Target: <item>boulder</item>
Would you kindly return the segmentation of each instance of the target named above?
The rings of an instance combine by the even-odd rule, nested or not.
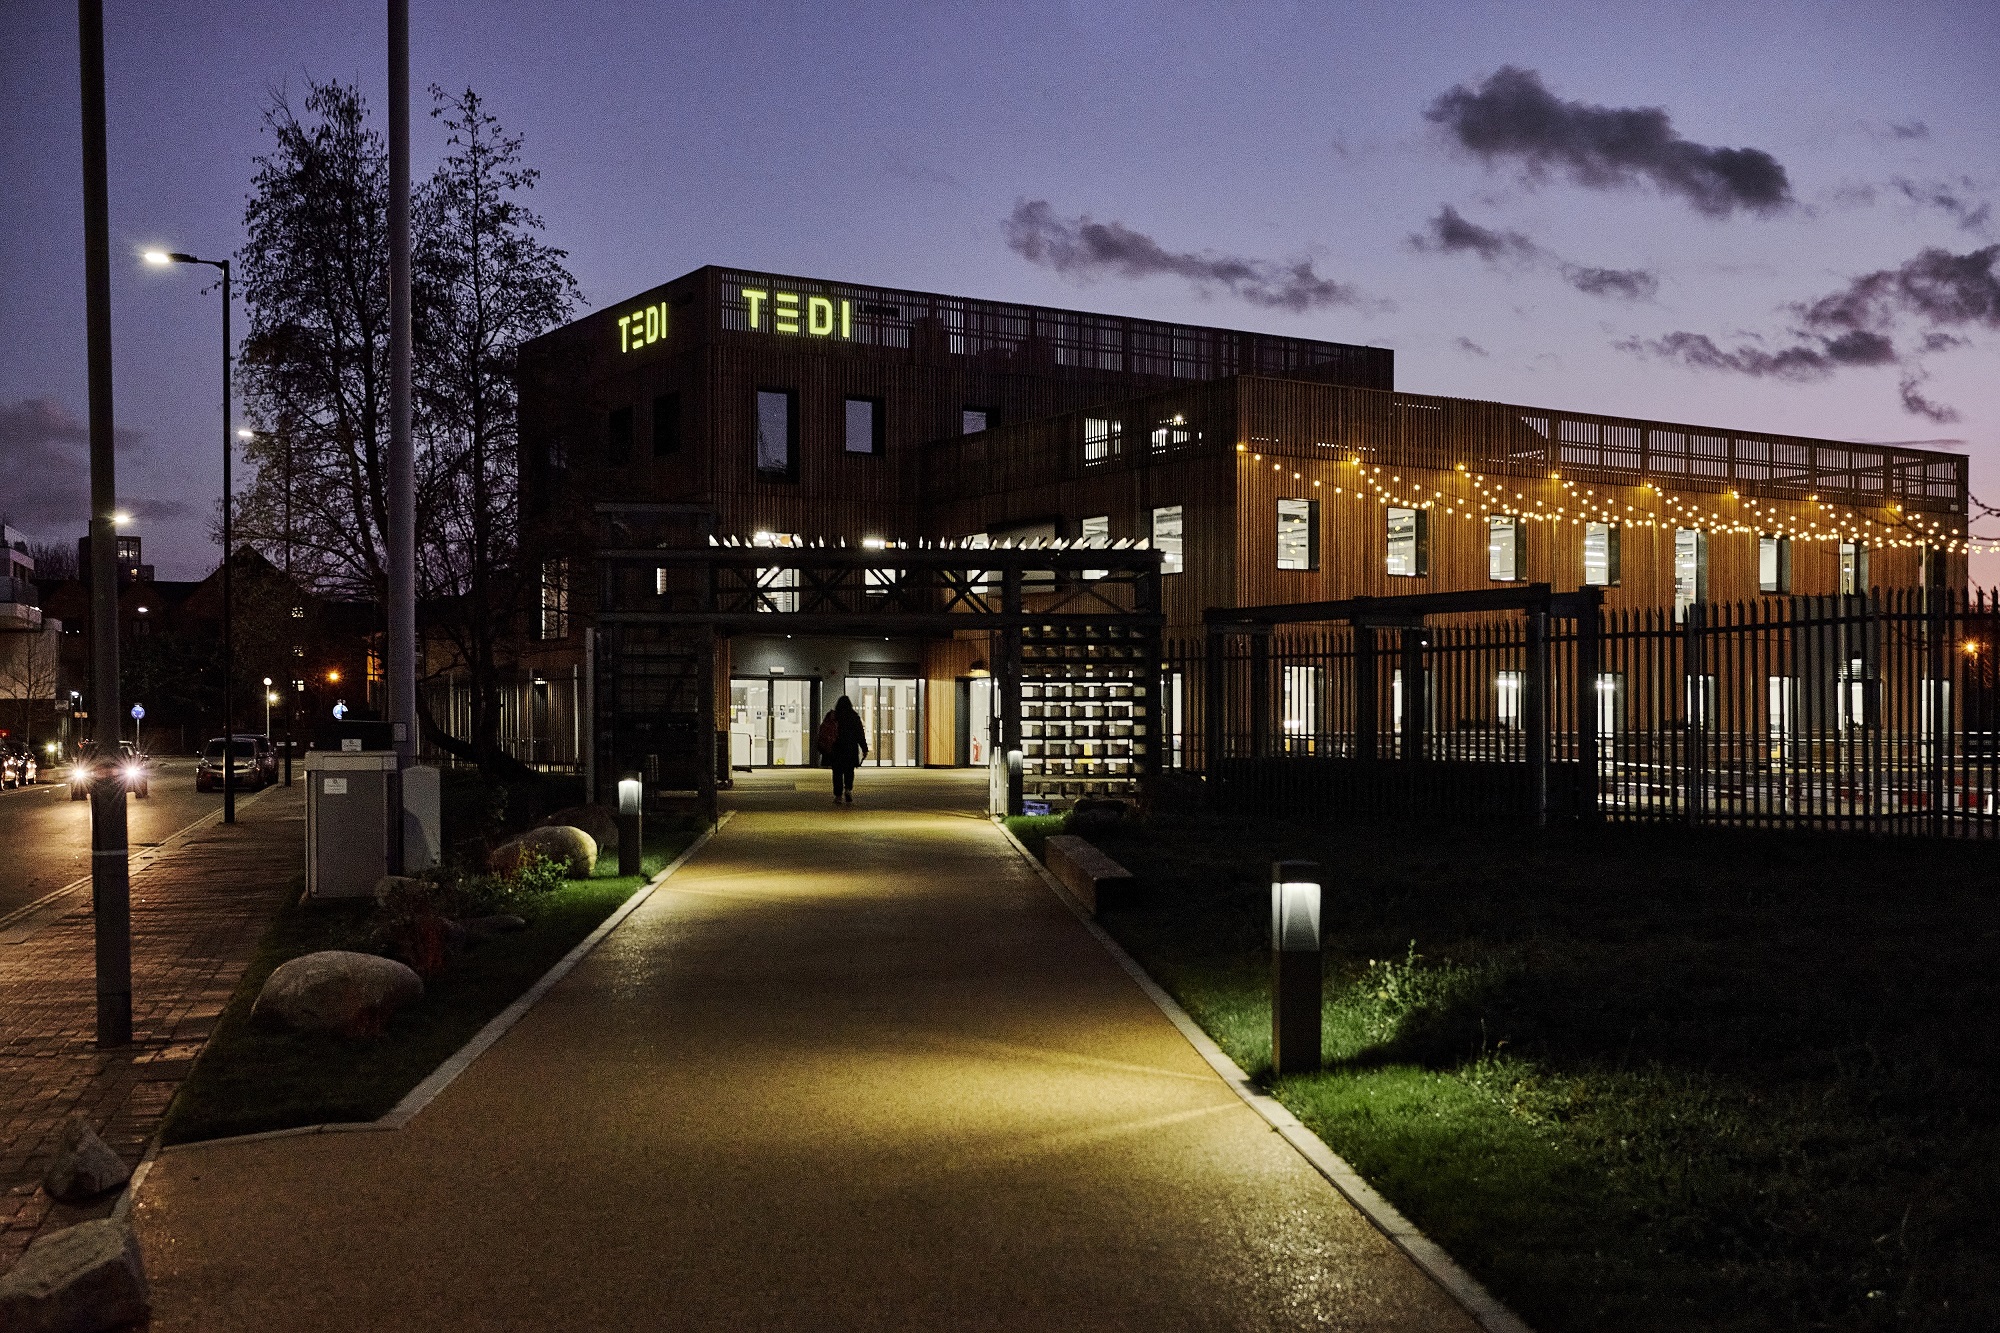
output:
[[[88,1221],[48,1234],[29,1248],[13,1268],[0,1278],[0,1328],[13,1333],[97,1333],[143,1323],[151,1317],[150,1294],[136,1237],[127,1221],[107,1219]]]
[[[415,877],[395,875],[384,875],[377,880],[373,892],[374,899],[378,905],[386,904],[392,897],[414,895],[421,896],[429,892],[430,887],[426,881]]]
[[[1114,831],[1124,824],[1128,811],[1126,803],[1116,799],[1084,797],[1076,802],[1066,822],[1066,828],[1069,833],[1084,837],[1097,836]]]
[[[579,829],[590,835],[600,848],[617,846],[618,834],[617,817],[611,809],[598,805],[579,805],[558,811],[539,822],[542,827],[566,826]]]
[[[565,873],[571,879],[589,878],[595,866],[598,847],[596,840],[584,830],[569,826],[546,826],[531,829],[495,848],[488,860],[488,870],[500,874],[512,874],[528,854],[536,853],[565,865]]]
[[[290,1030],[335,1032],[347,1036],[378,1036],[396,1011],[425,997],[424,983],[415,970],[393,959],[346,951],[321,951],[293,959],[278,967],[266,981],[252,1009],[253,1021]]]
[[[124,1162],[98,1135],[83,1116],[70,1116],[61,1130],[56,1154],[46,1167],[42,1179],[43,1188],[52,1197],[64,1203],[81,1203],[121,1187],[129,1180],[131,1172]]]

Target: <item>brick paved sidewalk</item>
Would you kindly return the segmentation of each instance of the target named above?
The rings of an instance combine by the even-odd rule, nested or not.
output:
[[[0,933],[0,1273],[9,1268],[39,1231],[110,1211],[111,1200],[83,1210],[55,1204],[37,1185],[60,1124],[80,1110],[115,1151],[135,1165],[232,993],[270,918],[303,871],[303,783],[239,800],[240,824],[203,823],[176,837],[132,877],[134,1044],[121,1051],[96,1050],[93,935],[88,888]]]

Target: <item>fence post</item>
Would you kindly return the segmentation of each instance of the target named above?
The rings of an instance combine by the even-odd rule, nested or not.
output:
[[[1695,601],[1686,608],[1684,616],[1684,682],[1687,740],[1686,772],[1687,796],[1684,817],[1691,824],[1700,822],[1700,814],[1704,799],[1705,732],[1709,724],[1707,715],[1710,703],[1705,689],[1704,646],[1702,632],[1706,604]]]
[[[1373,760],[1378,757],[1377,719],[1378,700],[1375,628],[1356,622],[1353,627],[1355,710],[1355,758]]]
[[[1595,589],[1587,589],[1597,595],[1588,599],[1576,618],[1576,658],[1575,707],[1577,712],[1578,762],[1581,770],[1577,796],[1579,818],[1594,822],[1600,817],[1601,787],[1598,680],[1600,674],[1601,592]]]
[[[1538,606],[1528,614],[1523,710],[1527,742],[1531,806],[1536,826],[1546,826],[1548,812],[1548,703],[1549,691],[1548,614],[1545,606]]]

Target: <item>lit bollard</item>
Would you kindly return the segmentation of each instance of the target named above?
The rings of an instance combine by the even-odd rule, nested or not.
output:
[[[642,780],[635,775],[619,780],[618,785],[619,874],[627,876],[642,874]]]
[[[1320,866],[1310,861],[1277,861],[1272,866],[1272,1062],[1274,1074],[1316,1072],[1321,1069],[1322,970]]]

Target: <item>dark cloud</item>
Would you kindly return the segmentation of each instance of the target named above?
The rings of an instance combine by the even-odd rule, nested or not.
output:
[[[1454,345],[1460,350],[1472,355],[1489,358],[1490,354],[1484,347],[1467,337],[1460,336],[1455,339]]]
[[[1520,266],[1552,268],[1576,289],[1590,295],[1631,300],[1651,299],[1659,289],[1657,276],[1643,269],[1621,270],[1576,264],[1553,254],[1519,231],[1488,229],[1465,218],[1448,203],[1426,222],[1424,231],[1409,236],[1408,246],[1422,253],[1472,253],[1489,263],[1512,263]]]
[[[1961,176],[1957,182],[1918,182],[1905,178],[1897,178],[1893,183],[1905,198],[1920,206],[1934,208],[1953,218],[1962,229],[1970,231],[1984,231],[1992,216],[1992,204],[1988,201],[1973,198],[1977,188],[1971,177]]]
[[[1928,127],[1923,121],[1912,121],[1903,123],[1891,123],[1888,127],[1890,135],[1897,140],[1913,140],[1929,138],[1930,132]]]
[[[1750,339],[1726,350],[1705,335],[1679,331],[1654,340],[1628,339],[1617,345],[1624,350],[1667,358],[1698,369],[1798,380],[1818,380],[1845,368],[1896,365],[1905,371],[1898,384],[1902,405],[1910,413],[1938,422],[1957,420],[1956,409],[1925,396],[1922,357],[1966,345],[1969,340],[1959,329],[2000,331],[2000,244],[1960,254],[1932,246],[1899,266],[1864,274],[1834,293],[1788,307],[1795,321],[1790,344],[1773,351]],[[1907,330],[1914,342],[1899,347],[1894,339]]]
[[[1353,285],[1317,274],[1310,260],[1284,263],[1205,253],[1169,251],[1151,237],[1117,222],[1097,222],[1087,215],[1069,219],[1057,218],[1047,200],[1020,200],[1003,226],[1008,246],[1030,262],[1084,282],[1107,276],[1139,278],[1161,275],[1179,276],[1206,292],[1217,285],[1252,305],[1300,312],[1339,306],[1388,309],[1388,303],[1371,300]]]
[[[1558,99],[1544,86],[1537,72],[1506,65],[1477,88],[1461,84],[1439,96],[1426,111],[1426,118],[1444,127],[1461,147],[1492,166],[1505,158],[1520,162],[1526,180],[1539,181],[1558,171],[1586,189],[1626,188],[1647,180],[1663,194],[1679,197],[1704,214],[1724,218],[1739,209],[1767,216],[1793,206],[1787,171],[1771,154],[1752,148],[1721,148],[1696,143],[1679,136],[1662,108],[1612,108]]]
[[[0,506],[13,524],[40,537],[51,538],[87,530],[89,519],[89,426],[50,398],[31,398],[0,404],[0,456],[7,463],[0,477]],[[187,512],[186,506],[171,500],[122,500],[121,505],[140,519],[178,518]],[[136,431],[119,430],[116,439],[122,465],[140,450],[143,437]]]

